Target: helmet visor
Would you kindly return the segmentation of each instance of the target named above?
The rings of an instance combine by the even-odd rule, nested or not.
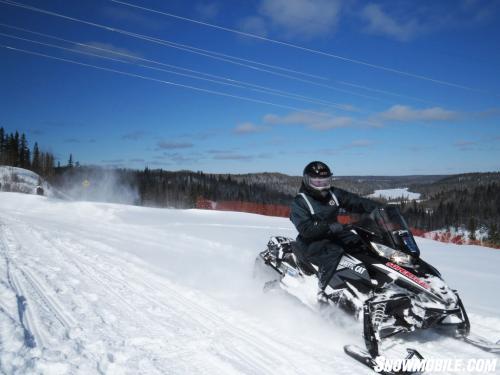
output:
[[[325,190],[330,188],[332,184],[332,177],[330,176],[328,177],[310,177],[308,178],[308,182],[310,186],[311,187],[318,190]]]

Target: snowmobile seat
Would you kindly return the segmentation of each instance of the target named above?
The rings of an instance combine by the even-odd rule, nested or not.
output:
[[[303,273],[308,276],[316,274],[316,271],[312,264],[304,260],[302,254],[301,250],[298,245],[296,241],[292,241],[290,245],[292,251],[295,256],[296,261],[296,265],[300,270]]]

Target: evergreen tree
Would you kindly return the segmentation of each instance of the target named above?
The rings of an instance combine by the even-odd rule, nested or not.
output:
[[[5,163],[5,151],[6,147],[5,142],[5,132],[3,127],[0,127],[0,165]]]
[[[41,171],[41,163],[40,152],[37,141],[35,143],[33,149],[33,151],[32,170],[37,173],[40,173]]]
[[[473,218],[475,217],[471,217],[469,221],[468,229],[470,233],[469,234],[469,239],[474,241],[475,239],[476,241],[476,235],[475,233],[477,228],[475,219]]]
[[[12,154],[14,166],[19,167],[20,167],[20,139],[18,131],[16,131],[14,135],[12,146],[13,146]]]
[[[21,168],[30,169],[31,165],[30,160],[30,153],[27,140],[25,135],[24,132],[21,136],[20,140],[19,151],[19,165]]]
[[[497,227],[496,223],[494,223],[490,226],[489,230],[488,237],[489,242],[494,243],[492,244],[500,245],[500,234]]]
[[[28,169],[30,169],[46,177],[54,174],[54,156],[50,153],[42,153],[39,148],[38,143],[35,142],[32,153],[29,147],[29,143],[28,139],[24,133],[19,136],[19,132],[7,134],[3,126],[0,130],[0,164]]]

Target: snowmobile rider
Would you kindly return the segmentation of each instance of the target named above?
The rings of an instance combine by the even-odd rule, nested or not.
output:
[[[344,210],[355,213],[369,213],[381,205],[380,204],[332,186],[333,176],[331,170],[324,162],[314,161],[305,166],[301,187],[291,206],[290,218],[299,233],[295,248],[299,261],[312,263],[318,267],[319,290],[317,296],[318,303],[328,303],[328,298],[325,289],[333,276],[346,247],[352,247],[358,244],[359,239],[357,235],[350,231],[337,221],[337,215]]]

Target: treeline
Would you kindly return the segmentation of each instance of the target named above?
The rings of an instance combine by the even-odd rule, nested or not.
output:
[[[402,211],[410,226],[428,231],[443,229],[452,227],[456,228],[461,227],[467,229],[470,233],[470,239],[475,240],[475,231],[481,228],[488,230],[488,240],[496,244],[500,244],[500,183],[496,182],[482,183],[478,181],[475,187],[469,180],[466,186],[470,187],[444,189],[431,195],[425,200],[418,203],[414,201],[410,203],[401,202]],[[487,178],[492,179],[490,174]]]
[[[146,168],[145,170],[136,172],[136,180],[141,204],[163,207],[171,207],[190,208],[195,207],[198,199],[202,198],[214,201],[236,201],[269,204],[290,204],[294,196],[270,189],[264,186],[235,180],[229,175],[217,175],[200,172],[182,171],[174,172],[157,169],[153,170]]]
[[[474,189],[477,185],[485,186],[492,183],[496,183],[500,184],[500,172],[487,172],[483,173],[469,173],[447,176],[443,177],[432,183],[425,183],[425,181],[419,181],[416,183],[403,186],[409,186],[409,191],[421,193],[423,199],[427,199],[438,193],[456,190],[463,191],[467,189]]]
[[[100,167],[79,166],[74,168],[62,167],[56,169],[56,175],[49,180],[55,187],[67,193],[77,199],[104,200],[111,202],[118,202],[157,207],[188,208],[196,208],[197,202],[201,199],[217,202],[246,202],[260,204],[274,204],[289,205],[294,196],[267,188],[263,186],[235,180],[231,175],[206,174],[202,172],[184,171],[170,171],[146,168],[142,170],[120,169],[108,169]]]
[[[50,177],[54,175],[55,167],[55,160],[54,155],[49,152],[41,151],[36,141],[32,149],[30,149],[28,139],[24,133],[20,134],[17,131],[13,133],[7,133],[3,127],[0,127],[0,165],[5,165],[27,169],[37,173],[44,177]]]

